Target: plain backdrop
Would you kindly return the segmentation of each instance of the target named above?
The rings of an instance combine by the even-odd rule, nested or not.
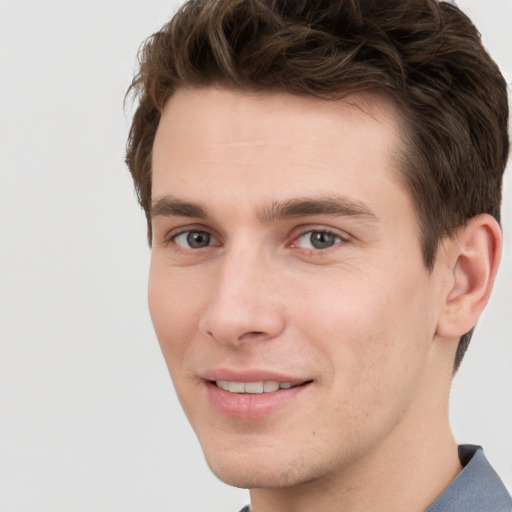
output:
[[[131,110],[123,111],[123,97],[133,73],[137,50],[142,40],[160,27],[172,15],[178,2],[156,0],[88,1],[0,0],[0,511],[5,512],[158,512],[236,511],[248,501],[248,492],[227,487],[209,473],[198,445],[177,402],[147,313],[146,286],[149,259],[143,215],[136,203],[130,176],[122,161]],[[481,444],[508,486],[512,486],[512,180],[507,176],[504,208],[505,256],[491,303],[481,321],[462,369],[453,382],[451,415],[457,441]],[[512,80],[512,0],[467,0],[458,2],[479,26],[485,43],[502,68],[509,84]]]

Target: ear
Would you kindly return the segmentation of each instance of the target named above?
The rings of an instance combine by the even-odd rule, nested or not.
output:
[[[468,224],[460,229],[454,238],[448,241],[451,278],[449,290],[445,295],[442,311],[438,321],[437,334],[444,337],[459,337],[473,328],[485,307],[489,299],[501,258],[502,242],[502,236],[499,224],[493,217],[487,214],[481,214],[469,220]]]

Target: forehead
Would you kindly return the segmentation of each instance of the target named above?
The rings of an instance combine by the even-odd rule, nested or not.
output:
[[[235,200],[237,196],[232,194],[243,192],[245,198],[253,198],[282,200],[311,193],[326,195],[334,192],[346,195],[355,194],[354,200],[365,200],[365,184],[374,189],[379,182],[392,181],[398,186],[397,173],[400,152],[399,117],[391,102],[381,95],[351,95],[342,100],[331,101],[282,93],[266,93],[258,94],[211,88],[191,90],[181,88],[169,99],[162,113],[153,148],[153,197],[168,193],[187,199],[196,199],[187,195],[206,196],[215,186],[218,199],[227,191],[226,199]]]
[[[338,100],[330,100],[279,92],[254,92],[212,87],[204,88],[180,88],[169,98],[164,107],[157,133],[172,131],[172,125],[177,125],[184,136],[189,135],[188,130],[191,129],[196,139],[207,136],[210,143],[226,143],[225,137],[230,135],[236,138],[250,134],[262,135],[261,130],[270,130],[269,134],[277,134],[286,139],[298,130],[290,130],[291,127],[304,129],[306,123],[310,123],[311,131],[320,124],[350,124],[354,130],[363,125],[366,130],[382,125],[391,130],[390,135],[398,135],[398,129],[401,122],[400,112],[392,100],[382,93],[349,94]],[[180,136],[174,131],[174,136]]]

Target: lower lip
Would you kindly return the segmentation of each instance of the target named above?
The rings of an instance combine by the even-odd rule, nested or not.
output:
[[[253,419],[262,418],[271,414],[291,402],[311,384],[309,383],[287,389],[282,389],[272,392],[257,394],[251,394],[233,393],[222,389],[212,382],[206,382],[206,388],[209,400],[216,409],[225,415],[232,417],[248,419]]]

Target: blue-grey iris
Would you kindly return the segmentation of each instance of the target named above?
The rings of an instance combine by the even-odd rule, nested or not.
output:
[[[187,235],[187,241],[188,245],[192,248],[202,248],[207,247],[210,243],[210,234],[206,232],[200,231],[190,231]]]

